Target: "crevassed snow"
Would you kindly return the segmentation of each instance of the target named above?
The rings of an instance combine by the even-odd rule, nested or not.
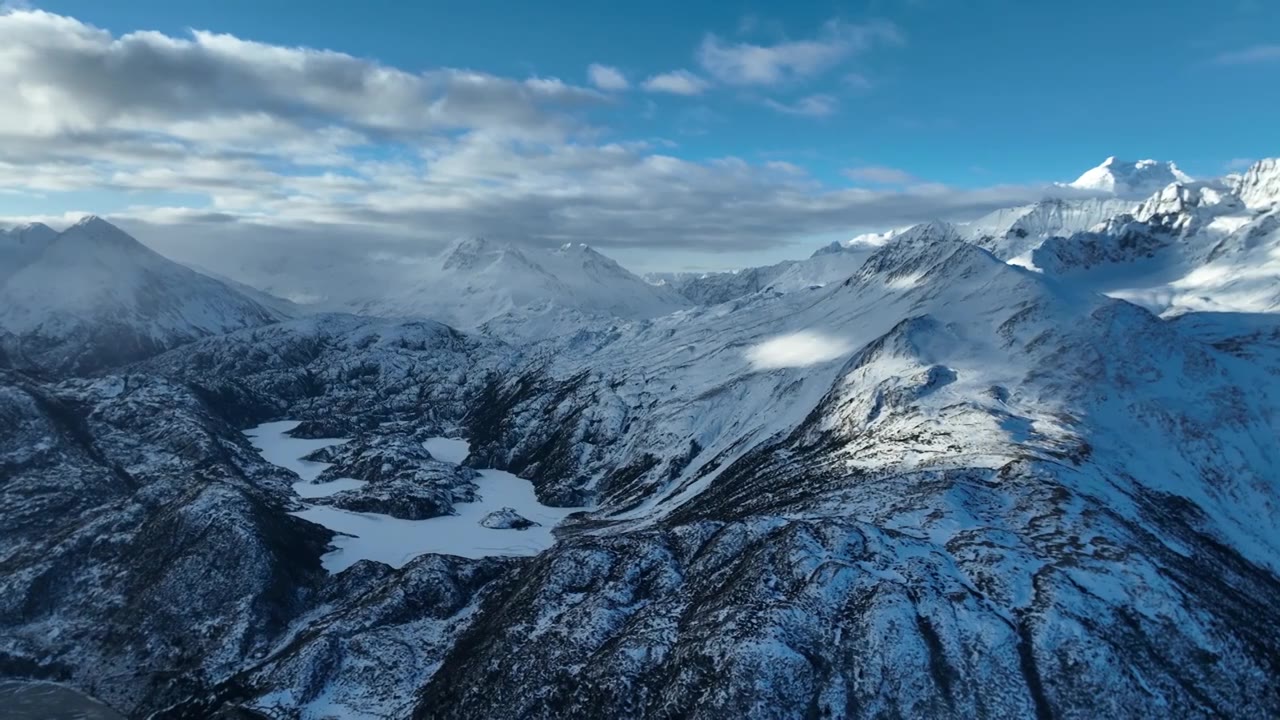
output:
[[[479,470],[477,502],[456,504],[456,515],[420,520],[406,520],[380,514],[355,512],[327,506],[313,506],[292,514],[342,534],[332,540],[336,549],[321,558],[325,568],[335,574],[362,560],[374,560],[398,568],[421,554],[433,553],[475,558],[494,556],[532,556],[555,544],[553,530],[567,515],[585,508],[548,507],[538,501],[532,483],[501,470]],[[268,462],[293,470],[305,479],[313,479],[328,465],[299,459],[315,450],[344,440],[313,440],[288,437],[286,433],[298,425],[294,420],[263,424],[246,432]],[[439,461],[459,463],[469,455],[469,443],[460,439],[430,438],[423,445]],[[540,525],[523,530],[485,528],[479,523],[487,514],[503,508],[512,508],[521,516]],[[319,486],[303,482],[294,486],[302,497],[319,497],[351,486],[328,489],[342,483],[364,484],[357,480],[339,480]],[[306,496],[302,490],[311,491],[321,487],[330,491]]]

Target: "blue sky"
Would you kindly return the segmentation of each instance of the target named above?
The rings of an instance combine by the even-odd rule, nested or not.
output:
[[[1275,153],[1274,119],[1280,99],[1280,3],[1238,0],[1223,3],[1086,0],[1069,4],[994,0],[894,0],[778,3],[396,2],[331,3],[231,0],[200,2],[46,0],[34,7],[108,32],[110,41],[143,29],[188,42],[194,27],[268,47],[332,49],[374,66],[415,75],[459,68],[504,80],[556,79],[582,96],[545,87],[529,102],[567,128],[552,138],[527,107],[519,123],[538,126],[538,137],[502,138],[502,122],[451,120],[443,127],[382,127],[325,108],[271,110],[302,134],[320,127],[362,133],[361,142],[336,142],[324,175],[368,176],[365,166],[344,170],[344,156],[372,164],[406,156],[423,187],[443,187],[432,163],[443,156],[475,163],[478,138],[498,174],[451,173],[449,191],[524,183],[527,172],[549,183],[537,192],[544,200],[563,171],[570,182],[600,168],[600,158],[582,159],[584,152],[622,144],[652,171],[654,155],[689,162],[672,181],[693,193],[725,187],[724,172],[755,189],[766,183],[771,203],[832,213],[830,222],[802,222],[793,234],[782,215],[758,223],[739,249],[730,237],[690,243],[733,264],[736,258],[914,218],[856,212],[832,193],[858,188],[881,193],[959,194],[927,213],[975,212],[991,202],[989,189],[1069,180],[1106,157],[1172,159],[1192,175],[1217,175],[1246,160]],[[272,201],[217,195],[211,178],[156,180],[159,168],[115,157],[97,159],[98,179],[63,172],[39,192],[0,180],[0,215],[17,216],[88,210],[123,213],[145,207],[221,212],[260,220],[273,214]],[[113,138],[174,137],[170,123],[239,117],[253,109],[146,111],[145,123],[130,110],[128,78],[105,78],[122,86],[73,129],[80,134],[112,124]],[[450,218],[447,231],[530,232],[541,243],[595,233],[623,255],[640,253],[647,243],[603,222],[580,228],[530,223],[494,228]],[[197,98],[214,62],[191,49],[186,59],[158,62],[156,73],[206,72],[178,77]],[[199,136],[178,134],[214,173],[225,170],[229,149],[224,131],[212,145],[204,128]],[[679,71],[693,84],[685,95],[646,89],[646,80]],[[256,168],[293,176],[289,154],[254,151]],[[539,154],[537,171],[507,167],[495,147],[516,155]],[[577,208],[596,207],[596,199],[576,193],[555,210],[575,221]],[[595,63],[619,73],[626,82],[596,87],[588,68]],[[512,207],[546,215],[523,195],[513,196]],[[647,239],[679,231],[674,216],[671,228],[645,228]],[[750,169],[723,168],[726,157],[744,162]],[[360,203],[357,187],[342,202]],[[657,199],[642,207],[660,213]],[[135,182],[142,170],[153,180]]]

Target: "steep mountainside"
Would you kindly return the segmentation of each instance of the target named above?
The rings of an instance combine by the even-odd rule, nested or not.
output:
[[[843,281],[855,273],[872,253],[894,237],[924,234],[958,237],[957,229],[946,223],[934,222],[885,232],[859,235],[849,240],[833,242],[816,250],[807,260],[787,261],[768,266],[756,267],[729,272],[659,276],[661,280],[698,305],[716,305],[763,291],[776,294],[815,289]]]
[[[1089,198],[1085,199],[1049,199],[1030,205],[998,210],[962,227],[967,239],[1006,261],[1021,257],[1033,250],[1050,237],[1069,235],[1088,230],[1120,214],[1132,211],[1136,205],[1134,201],[1115,198]]]
[[[1131,214],[1119,215],[1092,231],[1050,239],[1032,253],[1029,264],[1081,286],[1137,302],[1157,312],[1170,315],[1199,310],[1250,312],[1273,312],[1280,308],[1280,223],[1275,160],[1257,162],[1232,188],[1218,183],[1173,183],[1136,206]]]
[[[265,307],[225,285],[163,258],[104,220],[91,216],[52,238],[38,230],[36,243],[44,246],[0,285],[0,325],[14,336],[24,356],[43,370],[81,372],[123,364],[202,337],[279,320],[279,313]]]

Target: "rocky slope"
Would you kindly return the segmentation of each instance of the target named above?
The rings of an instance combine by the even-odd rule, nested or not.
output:
[[[1,560],[5,591],[0,596],[0,665],[6,674],[69,681],[123,711],[139,715],[181,699],[192,690],[234,672],[245,658],[263,650],[325,580],[317,559],[329,536],[325,530],[288,516],[290,494],[283,473],[259,459],[233,429],[189,389],[157,379],[135,375],[49,385],[9,372],[0,373],[0,412],[6,431],[0,435]]]

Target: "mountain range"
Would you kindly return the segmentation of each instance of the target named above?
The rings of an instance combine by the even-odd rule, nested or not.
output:
[[[542,249],[467,237],[403,270],[407,279],[301,307],[166,260],[98,217],[59,232],[37,224],[0,235],[0,559],[0,676],[54,680],[86,692],[129,717],[184,718],[615,717],[1270,717],[1280,715],[1280,345],[1280,161],[1262,160],[1238,176],[1194,181],[1170,163],[1107,160],[1058,195],[963,222],[936,221],[819,246],[810,257],[734,272],[637,276],[586,245]]]

